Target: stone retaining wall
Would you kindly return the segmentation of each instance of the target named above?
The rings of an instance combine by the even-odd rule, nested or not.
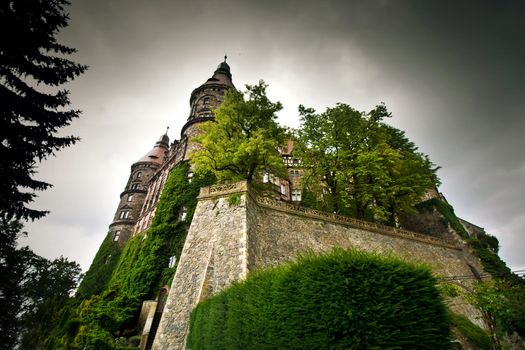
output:
[[[199,200],[177,270],[154,344],[153,349],[171,350],[185,348],[189,317],[191,311],[199,301],[229,285],[232,281],[245,278],[248,272],[292,260],[305,251],[324,252],[336,247],[354,248],[396,255],[410,261],[429,264],[438,275],[473,275],[469,265],[481,271],[480,261],[458,242],[452,242],[404,230],[397,229],[309,209],[265,198],[258,198],[248,191],[246,181],[234,184],[215,186],[201,189]]]

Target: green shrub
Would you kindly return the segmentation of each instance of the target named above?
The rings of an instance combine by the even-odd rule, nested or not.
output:
[[[410,348],[427,349],[450,349],[450,333],[445,308],[429,268],[403,262],[399,259],[351,250],[345,251],[339,249],[322,256],[306,254],[296,262],[251,274],[245,281],[236,283],[222,292],[199,304],[191,314],[188,347],[194,349],[400,349]]]
[[[451,325],[456,328],[459,333],[460,333],[471,342],[476,346],[476,349],[483,350],[488,350],[492,349],[491,341],[487,333],[481,328],[473,323],[467,318],[464,316],[453,313],[450,313]]]

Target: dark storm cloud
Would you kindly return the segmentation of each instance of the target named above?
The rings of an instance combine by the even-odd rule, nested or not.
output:
[[[301,103],[321,110],[338,102],[345,102],[366,111],[383,100],[394,114],[391,123],[400,128],[441,167],[442,190],[460,216],[483,227],[500,238],[505,259],[513,266],[525,266],[522,232],[525,227],[523,191],[525,187],[524,125],[525,89],[522,81],[525,76],[525,3],[516,1],[264,1],[97,1],[78,0],[71,6],[71,26],[61,34],[61,40],[80,50],[75,60],[91,65],[90,71],[71,85],[73,103],[85,113],[70,129],[84,140],[73,149],[59,153],[57,159],[42,166],[42,175],[56,186],[53,192],[44,192],[38,205],[52,210],[52,216],[30,227],[36,248],[57,254],[44,237],[55,234],[63,244],[62,252],[82,261],[85,268],[106,231],[129,171],[129,165],[147,151],[166,125],[171,125],[170,135],[176,138],[188,112],[188,101],[191,90],[206,80],[223,55],[227,51],[237,88],[264,78],[269,84],[269,96],[286,104],[280,119],[288,125],[297,126],[297,105]]]

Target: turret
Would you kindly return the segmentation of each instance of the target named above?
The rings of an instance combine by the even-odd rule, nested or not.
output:
[[[110,233],[113,240],[119,243],[121,247],[126,243],[140,214],[145,198],[147,191],[147,183],[150,178],[163,163],[169,147],[169,138],[166,133],[161,136],[152,149],[131,166],[131,172],[126,186],[120,197],[120,201],[112,223],[110,225]]]
[[[210,79],[192,91],[190,99],[190,114],[186,122],[181,131],[181,139],[188,138],[188,148],[184,159],[188,159],[188,155],[195,149],[195,145],[191,142],[191,138],[197,136],[199,132],[198,124],[207,121],[213,120],[213,110],[220,106],[223,101],[225,92],[231,88],[236,89],[232,81],[232,77],[229,66],[226,62],[226,55],[224,61],[220,63]]]

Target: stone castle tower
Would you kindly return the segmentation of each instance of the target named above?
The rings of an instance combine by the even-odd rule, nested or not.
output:
[[[190,114],[181,131],[181,139],[170,143],[167,134],[162,135],[151,150],[131,166],[130,176],[124,190],[121,194],[119,203],[112,222],[109,227],[111,236],[114,241],[119,243],[120,248],[124,246],[129,237],[148,228],[154,215],[157,204],[170,170],[181,161],[189,159],[189,155],[197,146],[190,140],[199,133],[199,124],[213,119],[213,110],[222,103],[225,92],[231,88],[235,88],[229,66],[225,61],[220,63],[210,78],[191,93],[190,100]]]

